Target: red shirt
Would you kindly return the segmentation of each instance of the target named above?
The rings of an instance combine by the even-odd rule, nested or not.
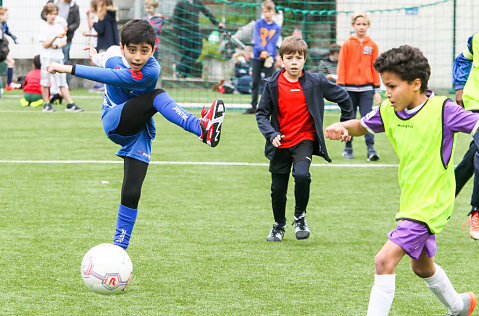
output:
[[[36,69],[31,71],[26,75],[24,83],[23,90],[25,93],[42,94],[40,83],[41,77],[41,71],[40,69]]]
[[[281,134],[286,136],[282,139],[280,148],[287,148],[292,147],[304,140],[315,140],[315,131],[313,119],[309,112],[303,91],[300,85],[299,81],[291,82],[284,77],[284,69],[278,79],[279,98],[278,102],[279,108],[278,120],[279,120]]]

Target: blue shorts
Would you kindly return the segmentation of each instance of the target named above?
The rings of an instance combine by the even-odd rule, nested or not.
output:
[[[390,240],[399,246],[412,258],[418,260],[423,250],[424,250],[427,256],[431,258],[435,255],[437,248],[435,235],[430,233],[426,225],[408,220],[400,220],[397,227],[388,234],[389,241]]]
[[[122,111],[125,103],[112,107],[103,106],[102,120],[104,131],[109,139],[122,147],[116,154],[120,157],[128,157],[136,159],[149,164],[151,155],[151,147],[152,139],[154,139],[155,133],[155,128],[153,118],[136,134],[129,136],[124,136],[114,133],[119,124]]]

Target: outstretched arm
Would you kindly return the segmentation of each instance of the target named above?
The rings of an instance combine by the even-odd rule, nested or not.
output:
[[[60,64],[56,63],[49,64],[46,69],[48,70],[47,71],[53,74],[58,72],[59,73],[64,73],[71,74],[73,66],[71,65]]]
[[[335,123],[329,126],[325,130],[325,137],[334,140],[349,141],[351,138],[351,136],[361,136],[369,133],[367,129],[363,127],[360,120],[354,119],[349,121],[339,122]]]

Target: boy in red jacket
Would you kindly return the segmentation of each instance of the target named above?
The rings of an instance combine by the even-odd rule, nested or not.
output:
[[[286,222],[285,211],[289,176],[292,166],[292,174],[295,180],[295,207],[294,216],[295,234],[297,239],[307,239],[311,234],[305,218],[306,210],[309,199],[311,176],[309,170],[313,155],[318,155],[331,162],[326,149],[323,133],[324,98],[338,104],[341,109],[341,121],[352,119],[352,103],[348,94],[344,89],[331,82],[322,74],[303,71],[308,49],[306,42],[297,36],[291,36],[284,39],[279,50],[279,54],[285,68],[276,72],[270,77],[266,79],[266,84],[256,114],[257,123],[260,130],[266,139],[265,154],[270,161],[269,169],[272,178],[271,187],[272,205],[275,223],[267,239],[269,241],[281,241],[284,235]]]
[[[28,106],[34,107],[38,107],[42,106],[44,102],[43,102],[40,83],[41,77],[41,66],[40,57],[41,56],[37,55],[33,58],[33,62],[35,69],[30,71],[26,76],[23,85],[24,97],[20,99],[20,104],[25,107]]]

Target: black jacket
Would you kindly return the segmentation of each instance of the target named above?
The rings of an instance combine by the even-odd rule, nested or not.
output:
[[[74,33],[78,28],[80,24],[80,17],[79,8],[77,4],[76,5],[75,0],[70,1],[70,7],[68,16],[67,21],[67,28],[68,28],[66,36],[67,36],[67,42],[71,42],[74,35]],[[56,4],[60,1],[63,1],[61,0],[48,0],[47,3],[51,3],[52,2]],[[46,17],[42,10],[41,17],[42,19],[46,21]]]
[[[116,19],[116,10],[110,9],[112,10],[108,10],[104,18],[93,24],[93,28],[95,29],[98,34],[97,46],[96,49],[98,50],[102,49],[105,50],[109,48],[110,46],[119,45],[119,38],[118,25]]]
[[[315,131],[316,131],[313,154],[321,156],[327,161],[331,162],[326,149],[323,132],[324,102],[323,98],[336,103],[341,107],[341,121],[349,120],[353,118],[353,104],[347,92],[342,88],[335,84],[328,81],[322,74],[306,72],[298,79],[304,94],[308,109],[314,121]],[[270,77],[266,79],[266,85],[256,112],[257,123],[260,130],[266,139],[265,151],[265,155],[270,161],[273,157],[276,149],[271,142],[276,136],[281,134],[278,116],[279,110],[278,101],[279,97],[278,86],[278,78],[282,70],[279,70]]]

